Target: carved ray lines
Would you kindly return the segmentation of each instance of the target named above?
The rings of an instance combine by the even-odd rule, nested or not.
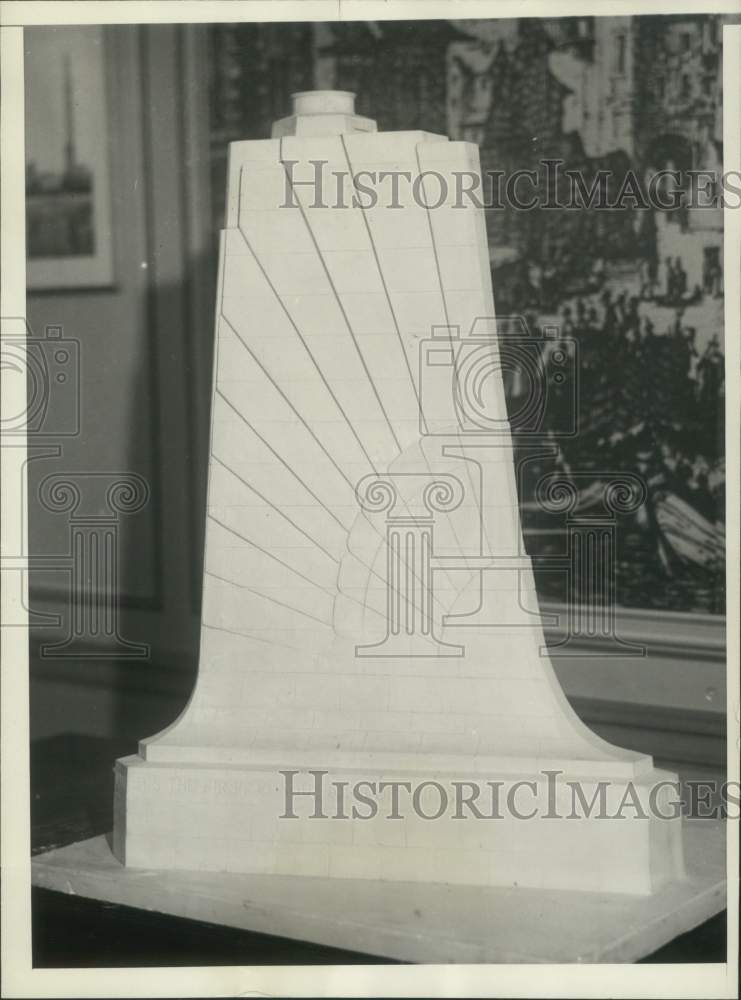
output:
[[[445,294],[428,211],[416,213],[415,226],[424,221],[425,231],[400,250],[398,229],[383,243],[384,221],[363,210],[312,209],[303,190],[294,186],[297,207],[271,207],[263,192],[250,190],[243,166],[239,174],[238,227],[224,233],[212,439],[213,463],[209,486],[209,533],[206,552],[208,577],[267,599],[287,613],[306,616],[320,626],[332,620],[324,603],[337,589],[337,569],[346,552],[347,533],[358,513],[353,484],[370,471],[385,471],[390,461],[419,436],[419,390],[414,378],[418,337],[429,332],[430,307],[437,322],[448,322]],[[339,137],[324,145],[323,157],[352,177],[350,148],[357,148]],[[269,522],[269,541],[261,545],[254,538],[255,502],[260,506],[259,530]],[[285,169],[281,161],[267,167],[264,160],[255,172],[275,187],[275,171]],[[305,150],[295,157],[291,139],[281,141],[280,160],[309,160]],[[365,568],[365,588],[377,573],[366,551],[355,555]],[[344,596],[372,611],[365,598],[345,587]],[[203,620],[209,627],[233,627],[221,612],[218,621]],[[424,301],[422,328],[415,327],[416,315]],[[374,522],[379,547],[387,542]],[[408,278],[410,254],[418,256]],[[239,625],[253,627],[246,614]],[[280,571],[270,573],[271,560]]]

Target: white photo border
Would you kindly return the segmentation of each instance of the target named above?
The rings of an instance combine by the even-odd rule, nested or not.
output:
[[[734,997],[738,995],[738,822],[728,822],[728,954],[726,964],[638,965],[450,965],[428,966],[202,967],[103,969],[33,969],[31,963],[28,630],[13,625],[0,628],[2,659],[2,818],[2,995],[8,997],[240,996],[447,997]],[[0,5],[2,94],[0,136],[2,143],[2,273],[0,311],[4,328],[25,315],[25,250],[23,106],[23,24],[334,20],[375,20],[590,15],[601,5],[575,0],[323,0],[202,0],[105,2],[5,0]],[[741,338],[741,212],[725,209],[727,462],[728,779],[739,781],[739,412],[741,408],[740,342]],[[724,110],[725,170],[741,169],[741,27],[724,27]],[[682,12],[739,13],[739,1],[705,2],[612,0],[604,14],[668,14]],[[21,482],[2,475],[2,513],[8,525],[23,525]],[[3,620],[25,613],[23,596],[3,588]],[[6,412],[18,412],[19,388],[8,378],[2,404]],[[19,448],[2,447],[3,474],[15,469]]]

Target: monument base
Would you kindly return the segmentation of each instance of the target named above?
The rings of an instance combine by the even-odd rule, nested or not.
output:
[[[686,822],[684,832],[688,876],[649,896],[358,880],[204,872],[131,869],[122,866],[113,855],[104,835],[35,856],[31,865],[34,886],[127,906],[409,962],[426,963],[624,963],[637,961],[724,910],[726,897],[725,824],[714,819]],[[255,961],[246,951],[245,962]]]
[[[134,755],[116,763],[114,853],[128,867],[264,874],[649,894],[684,875],[680,819],[660,818],[671,813],[669,789],[656,787],[675,776],[649,767],[634,776],[600,773],[598,763],[556,761],[498,760],[474,773],[448,768],[384,766],[356,754],[356,764],[342,766],[281,762],[256,766],[150,761]]]

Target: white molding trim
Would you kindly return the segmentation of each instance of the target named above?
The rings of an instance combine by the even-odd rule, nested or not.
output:
[[[706,661],[725,662],[726,654],[726,617],[722,615],[700,614],[659,610],[619,607],[615,609],[616,633],[623,641],[646,647],[648,656],[677,656]],[[568,619],[568,606],[563,604],[541,602],[541,610],[544,615],[558,615],[559,626],[545,628],[546,636],[549,643],[567,635],[564,624]],[[575,648],[598,652],[602,643],[599,637],[581,636],[572,640]]]

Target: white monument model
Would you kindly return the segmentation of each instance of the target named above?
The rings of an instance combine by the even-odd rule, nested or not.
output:
[[[658,819],[648,800],[656,783],[675,776],[654,769],[652,758],[611,746],[584,727],[566,701],[546,655],[530,564],[521,537],[512,447],[503,395],[483,211],[467,199],[456,208],[457,174],[478,175],[478,147],[420,131],[377,133],[373,122],[355,115],[351,93],[319,92],[295,94],[293,115],[275,124],[272,140],[232,143],[229,155],[227,213],[220,251],[200,663],[197,685],[180,719],[117,764],[114,850],[126,866],[649,893],[683,872],[680,820]],[[574,793],[568,782],[578,782],[587,802],[603,788],[609,813],[629,796],[637,805],[617,820],[594,814],[567,821]],[[389,197],[389,174],[397,174],[397,194]],[[442,795],[458,798],[441,811]]]

